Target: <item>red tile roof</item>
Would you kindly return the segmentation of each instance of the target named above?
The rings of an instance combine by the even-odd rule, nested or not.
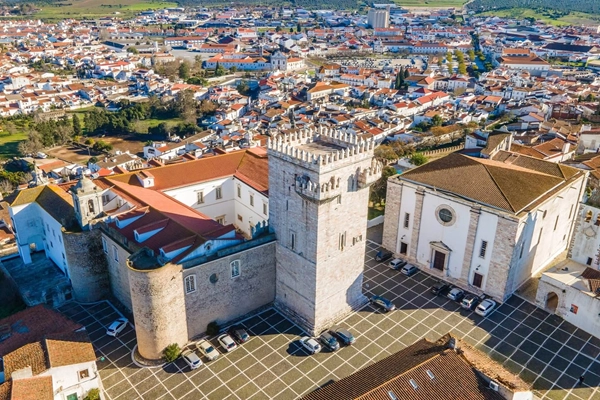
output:
[[[37,376],[34,377],[19,379],[12,382],[12,391],[10,399],[13,400],[53,400],[54,396],[52,376]]]

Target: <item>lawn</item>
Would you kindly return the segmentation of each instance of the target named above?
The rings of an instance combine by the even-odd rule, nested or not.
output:
[[[599,25],[600,17],[589,14],[578,12],[572,12],[568,15],[556,19],[552,19],[535,10],[523,8],[515,8],[513,9],[505,9],[490,11],[478,14],[482,16],[495,16],[505,18],[523,19],[526,18],[534,18],[547,24],[555,26],[580,25]]]
[[[395,0],[395,3],[401,6],[410,8],[414,7],[435,8],[459,8],[463,6],[466,1],[462,0]]]
[[[165,122],[169,127],[173,127],[184,121],[178,118],[166,119],[159,119],[154,118],[150,119],[140,120],[134,123],[134,131],[141,134],[145,134],[148,132],[148,128],[155,127],[159,125],[160,123]]]
[[[22,132],[18,133],[10,134],[4,132],[0,132],[0,159],[8,159],[13,157],[18,156],[18,148],[17,150],[18,143],[26,139],[27,139],[27,134]]]
[[[142,11],[153,9],[159,9],[178,6],[176,2],[164,1],[142,0],[76,0],[63,3],[47,4],[42,4],[38,5],[41,9],[34,17],[46,20],[61,20],[66,17],[77,18],[92,18],[118,15],[119,17],[128,18]]]

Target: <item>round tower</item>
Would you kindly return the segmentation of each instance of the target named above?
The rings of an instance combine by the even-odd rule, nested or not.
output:
[[[184,292],[182,278],[182,269],[180,265],[168,264],[162,266],[151,263],[145,266],[145,261],[155,257],[146,257],[142,254],[133,254],[127,262],[129,269],[129,278],[132,307],[135,320],[135,327],[139,354],[143,357],[150,360],[161,359],[164,348],[173,343],[178,343],[180,347],[186,344],[188,340],[188,335]],[[140,251],[147,251],[147,248]]]

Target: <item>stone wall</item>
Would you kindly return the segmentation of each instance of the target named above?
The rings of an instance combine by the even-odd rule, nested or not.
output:
[[[395,253],[398,241],[398,230],[400,206],[402,191],[402,183],[397,179],[397,175],[392,177],[388,178],[388,182],[386,194],[386,203],[382,245],[385,248]]]
[[[146,359],[158,359],[162,357],[162,352],[169,344],[178,343],[180,347],[186,344],[189,338],[185,319],[196,318],[194,314],[186,316],[186,308],[182,276],[182,269],[180,265],[167,264],[159,268],[150,270],[136,270],[129,267],[129,279],[131,294],[131,303],[135,321],[135,328],[139,354]]]
[[[183,279],[179,281],[183,291],[186,277],[194,275],[196,279],[196,290],[188,294],[184,294],[185,310],[187,317],[187,331],[190,339],[196,337],[205,332],[209,322],[216,321],[221,325],[228,321],[238,318],[251,311],[272,302],[275,297],[275,241],[237,253],[187,269],[182,270]],[[231,278],[231,261],[240,260],[240,276]],[[213,275],[217,278],[216,282],[210,280]]]
[[[129,272],[126,261],[130,254],[127,250],[105,233],[102,233],[102,236],[106,242],[107,246],[107,251],[103,255],[107,261],[107,265],[110,287],[112,293],[129,311],[133,311],[130,291]],[[113,253],[115,246],[118,254],[118,261],[116,261]]]
[[[78,302],[94,302],[99,300],[108,294],[110,288],[106,258],[103,252],[100,231],[96,230],[73,233],[62,230],[62,234],[65,251],[74,297]]]
[[[486,293],[498,300],[503,301],[511,295],[514,289],[512,287],[511,278],[516,272],[516,265],[518,262],[515,258],[515,248],[519,221],[506,218],[499,218],[498,221],[489,270],[486,282]]]

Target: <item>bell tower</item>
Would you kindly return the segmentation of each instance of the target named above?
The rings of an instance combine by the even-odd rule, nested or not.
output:
[[[276,258],[276,296],[275,305],[312,334],[316,334],[332,325],[352,310],[365,304],[367,300],[362,292],[369,186],[380,177],[381,168],[373,158],[374,140],[361,140],[355,136],[321,127],[318,131],[310,129],[279,136],[268,142],[269,174],[270,226],[277,235]]]
[[[86,177],[84,177],[79,180],[77,184],[71,188],[71,193],[73,200],[75,215],[79,224],[83,230],[89,230],[89,222],[98,217],[103,212],[102,197],[103,190],[94,184],[92,180]]]

